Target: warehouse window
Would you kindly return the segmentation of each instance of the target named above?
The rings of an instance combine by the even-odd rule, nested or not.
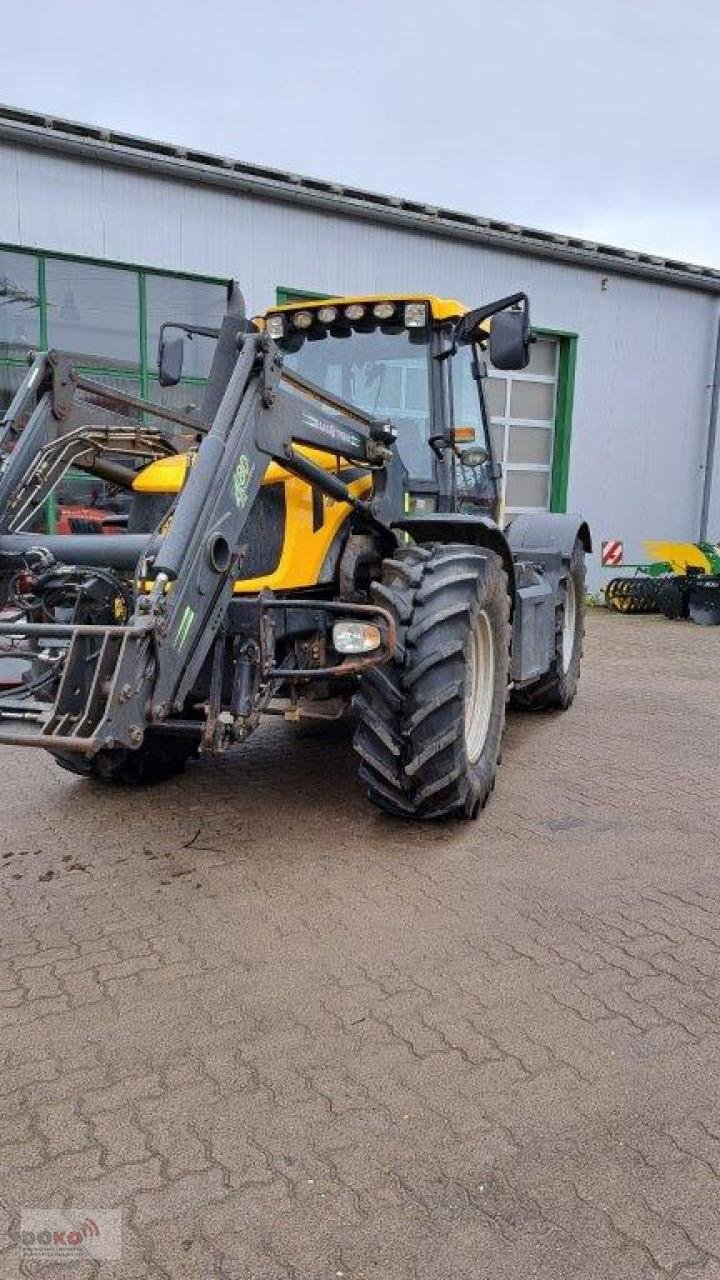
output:
[[[85,259],[0,246],[0,410],[6,408],[23,375],[28,351],[53,346],[73,353],[79,368],[92,373],[96,379],[148,398],[165,401],[168,393],[160,391],[154,374],[159,327],[164,319],[183,319],[217,328],[225,314],[228,282],[222,280],[169,274],[141,268],[95,262]],[[172,403],[198,405],[212,356],[212,341],[196,337],[186,348],[186,362],[182,384],[171,389]]]
[[[31,256],[0,249],[0,358],[24,357],[28,349],[32,348],[39,342],[40,324],[39,274],[37,260]]]
[[[183,321],[190,319],[196,324],[211,327],[218,327],[226,310],[227,290],[226,285],[147,274],[147,289],[148,344],[151,358],[157,352],[161,323],[172,320]],[[185,344],[184,373],[188,376],[204,379],[208,376],[215,348],[214,339],[196,335]]]
[[[137,273],[70,260],[47,258],[46,263],[47,332],[49,345],[72,354],[79,365],[101,364],[105,366],[138,368],[141,363]]]
[[[138,397],[192,411],[199,407],[215,343],[198,337],[187,343],[184,375],[178,387],[160,389],[155,373],[158,331],[163,320],[181,319],[213,327],[219,326],[226,309],[228,281],[170,274],[137,267],[94,262],[86,259],[0,246],[0,414],[6,410],[26,371],[28,352],[53,346],[72,352],[78,368],[104,384]],[[59,502],[73,501],[75,478],[71,473],[56,496]],[[105,487],[98,483],[95,501],[102,501]]]

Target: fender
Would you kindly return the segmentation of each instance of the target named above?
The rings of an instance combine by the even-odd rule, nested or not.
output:
[[[564,561],[571,557],[575,542],[579,539],[586,553],[593,551],[589,525],[579,514],[564,514],[538,511],[520,514],[512,518],[506,527],[505,534],[514,559],[535,559],[552,558],[558,555]]]
[[[515,600],[515,567],[511,547],[505,535],[498,525],[488,517],[464,513],[429,513],[404,516],[401,520],[392,521],[392,528],[401,530],[410,534],[416,542],[436,541],[443,543],[456,542],[487,547],[499,554],[508,577],[508,585],[511,601]]]

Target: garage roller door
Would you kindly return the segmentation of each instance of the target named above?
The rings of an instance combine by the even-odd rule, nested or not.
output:
[[[549,508],[554,444],[559,358],[559,342],[549,338],[540,338],[531,347],[530,361],[527,368],[519,372],[503,373],[489,366],[489,375],[484,384],[495,458],[503,466],[503,497],[507,514]]]

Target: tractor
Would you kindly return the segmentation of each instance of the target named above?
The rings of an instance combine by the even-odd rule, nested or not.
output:
[[[526,368],[533,340],[528,297],[519,292],[471,310],[455,300],[408,293],[301,300],[248,319],[241,291],[232,285],[226,314],[217,328],[170,321],[161,327],[158,380],[167,389],[181,381],[184,346],[199,334],[215,339],[214,357],[198,412],[145,401],[86,376],[62,351],[37,353],[2,422],[0,492],[0,653],[23,661],[23,681],[0,695],[0,743],[44,748],[67,770],[108,783],[154,783],[180,772],[192,756],[212,757],[245,740],[268,716],[352,724],[361,780],[370,801],[392,815],[415,819],[474,818],[493,791],[508,703],[530,711],[569,708],[577,689],[584,634],[585,555],[591,548],[589,528],[581,516],[530,510],[503,522],[501,469],[494,457],[483,388],[488,358],[499,371]],[[126,498],[127,521],[100,534],[44,532],[41,513],[71,468],[103,482],[115,499]]]

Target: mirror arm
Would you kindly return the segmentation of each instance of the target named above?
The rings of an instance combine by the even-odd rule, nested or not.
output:
[[[452,348],[441,356],[454,354],[460,341],[472,341],[475,332],[479,324],[500,312],[522,304],[526,315],[529,310],[529,302],[527,294],[523,292],[517,292],[470,311],[458,318],[454,328]],[[463,330],[467,330],[467,336],[462,338]]]
[[[451,446],[451,442],[445,434],[436,434],[428,437],[428,444],[435,456],[440,462],[444,462],[445,454],[445,450]]]
[[[217,339],[220,332],[219,328],[191,324],[183,322],[169,321],[161,323],[159,333],[159,343],[162,343],[166,329],[178,329],[185,333],[191,339],[193,335],[204,336]]]
[[[527,311],[529,303],[527,294],[524,292],[518,292],[493,302],[472,312],[477,324],[501,311],[522,303]]]

